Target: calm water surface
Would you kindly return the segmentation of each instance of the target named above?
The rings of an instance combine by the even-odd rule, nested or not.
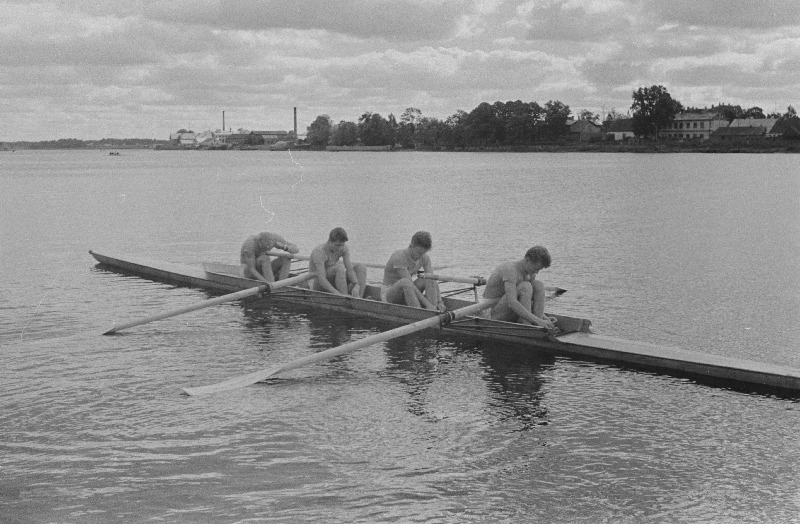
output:
[[[189,398],[178,394],[181,386],[207,384],[332,347],[395,326],[302,309],[224,305],[140,327],[110,338],[98,335],[116,322],[208,299],[206,292],[115,274],[96,268],[88,249],[176,262],[235,261],[242,240],[261,229],[280,232],[308,253],[337,224],[347,229],[355,260],[381,263],[421,228],[434,234],[433,260],[451,275],[487,275],[498,262],[517,258],[536,242],[548,246],[555,260],[541,279],[570,291],[551,304],[552,311],[590,318],[599,333],[800,368],[800,157],[789,155],[402,154],[124,151],[117,158],[100,152],[0,152],[0,260],[3,270],[0,300],[0,522],[37,522],[800,522],[800,405],[796,400],[710,387],[692,381],[528,352],[513,347],[426,335],[408,337],[293,372],[271,382],[211,397]]]

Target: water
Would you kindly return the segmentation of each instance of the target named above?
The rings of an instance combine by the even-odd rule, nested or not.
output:
[[[295,308],[251,308],[232,303],[136,328],[112,338],[98,335],[116,322],[196,303],[209,294],[99,270],[88,249],[177,262],[236,261],[239,244],[261,229],[279,232],[308,252],[337,224],[347,229],[355,260],[381,263],[421,228],[434,236],[433,262],[455,276],[487,275],[498,262],[518,258],[533,243],[548,245],[555,262],[540,277],[569,290],[550,309],[592,319],[596,330],[604,334],[800,368],[800,278],[800,182],[795,155],[713,155],[175,152],[125,151],[117,158],[100,152],[19,152],[0,155],[0,204],[3,286],[0,302],[0,503],[4,522],[522,522],[800,522],[800,407],[797,401],[710,387],[687,380],[531,353],[513,347],[426,335],[407,337],[290,373],[268,383],[210,397],[180,396],[179,387],[207,384],[332,347],[394,325]]]

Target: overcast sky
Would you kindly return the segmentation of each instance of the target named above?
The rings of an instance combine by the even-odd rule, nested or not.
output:
[[[685,106],[709,106],[720,102],[762,107],[765,112],[785,111],[788,105],[800,106],[800,0],[312,0],[308,1],[226,0],[57,0],[38,2],[0,2],[0,141],[115,138],[165,138],[182,127],[197,131],[220,128],[224,109],[227,127],[266,130],[292,130],[292,107],[297,107],[300,134],[321,113],[335,121],[355,121],[366,111],[399,117],[407,107],[419,108],[423,115],[443,119],[461,109],[468,112],[482,102],[561,100],[576,114],[584,108],[602,115],[612,109],[626,113],[636,88],[660,84]]]

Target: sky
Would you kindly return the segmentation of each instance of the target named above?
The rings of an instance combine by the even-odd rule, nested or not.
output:
[[[224,110],[226,129],[292,130],[295,106],[301,136],[318,115],[354,122],[366,111],[399,118],[407,107],[418,108],[423,116],[444,119],[460,110],[469,112],[482,102],[558,100],[569,106],[574,115],[585,109],[604,117],[609,111],[628,112],[633,90],[661,84],[684,106],[703,107],[724,103],[761,107],[766,113],[786,111],[788,105],[800,106],[800,0],[297,0],[292,2],[264,0],[54,0],[38,2],[0,1],[0,141],[33,141],[58,139],[145,138],[165,139],[181,128],[197,131],[221,129]]]

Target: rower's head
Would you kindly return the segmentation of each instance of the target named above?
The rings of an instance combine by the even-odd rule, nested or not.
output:
[[[551,257],[547,249],[542,246],[534,246],[526,251],[524,259],[528,265],[529,271],[531,273],[537,273],[542,269],[550,267],[551,263]]]
[[[336,227],[330,231],[329,236],[328,242],[335,245],[339,247],[344,245],[348,241],[348,237],[346,231],[341,227]]]
[[[432,248],[432,239],[430,233],[423,231],[417,231],[412,237],[409,248],[415,260],[419,258]]]

